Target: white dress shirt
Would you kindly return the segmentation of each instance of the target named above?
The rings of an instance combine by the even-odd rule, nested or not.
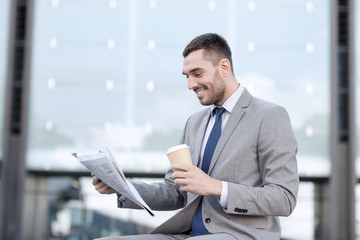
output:
[[[211,109],[211,116],[208,123],[204,137],[202,145],[200,163],[199,162],[199,167],[200,169],[202,165],[202,161],[205,148],[207,142],[211,131],[215,122],[215,118],[216,114],[213,111],[214,108],[219,107],[223,107],[225,110],[221,117],[222,119],[222,123],[221,130],[223,130],[230,116],[230,115],[238,100],[241,96],[244,90],[244,86],[240,85],[239,86],[235,92],[226,100],[222,106],[218,106],[212,105],[210,111]],[[225,208],[227,208],[228,190],[228,186],[227,182],[223,181],[222,182],[222,189],[221,196],[219,200],[220,204]]]

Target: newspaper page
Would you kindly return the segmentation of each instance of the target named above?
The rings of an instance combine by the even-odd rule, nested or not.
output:
[[[152,210],[146,203],[142,198],[136,189],[126,178],[118,163],[118,162],[108,148],[104,147],[100,147],[99,153],[79,156],[76,152],[72,154],[80,163],[96,175],[99,179],[112,188],[123,195],[128,199],[132,201],[144,209],[148,211],[151,216],[155,216]]]

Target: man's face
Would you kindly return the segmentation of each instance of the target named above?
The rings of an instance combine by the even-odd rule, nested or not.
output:
[[[187,77],[188,81],[188,86],[189,90],[193,90],[196,94],[202,105],[210,105],[214,104],[218,106],[222,105],[226,99],[224,99],[226,87],[224,79],[221,76],[219,70],[219,66],[217,65],[214,66],[213,62],[208,59],[205,59],[203,55],[203,49],[197,50],[191,53],[184,59],[183,68],[183,74]]]

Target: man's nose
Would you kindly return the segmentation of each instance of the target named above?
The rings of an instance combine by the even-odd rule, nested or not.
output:
[[[193,77],[189,77],[188,80],[188,88],[189,90],[193,90],[197,85],[197,82],[193,80],[195,79],[191,78]]]

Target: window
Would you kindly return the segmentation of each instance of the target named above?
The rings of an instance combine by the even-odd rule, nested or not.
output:
[[[183,48],[193,37],[206,32],[217,32],[227,38],[233,50],[234,68],[238,81],[246,86],[253,95],[284,105],[288,109],[299,144],[299,155],[300,171],[305,174],[329,174],[324,168],[307,168],[308,164],[328,165],[328,146],[327,142],[329,115],[329,7],[327,1],[271,1],[267,2],[249,1],[198,1],[194,2],[186,1],[85,1],[40,1],[36,1],[34,28],[29,144],[27,155],[28,167],[32,169],[53,170],[78,170],[80,166],[71,156],[72,152],[86,153],[95,152],[100,141],[109,146],[122,162],[124,169],[134,171],[164,171],[168,166],[165,154],[166,149],[178,143],[186,120],[189,115],[202,107],[192,92],[187,90],[187,82],[181,74]]]
[[[43,170],[77,171],[83,169],[71,155],[75,151],[81,154],[95,153],[100,142],[107,144],[120,161],[124,171],[147,172],[165,172],[169,165],[165,153],[168,148],[178,143],[185,123],[189,115],[202,108],[193,92],[187,90],[187,81],[182,75],[182,50],[193,37],[208,32],[217,32],[228,40],[233,52],[234,69],[237,80],[247,88],[253,95],[282,105],[288,110],[299,146],[298,161],[300,175],[329,175],[330,70],[330,2],[325,0],[312,1],[304,0],[239,1],[191,0],[106,1],[88,0],[67,1],[53,0],[39,0],[35,2],[29,133],[28,137],[27,164],[28,169]],[[312,229],[314,216],[304,209],[313,209],[313,203],[308,193],[312,191],[312,185],[305,184],[298,206],[291,218],[283,220],[283,237],[309,239],[314,235]],[[301,229],[297,227],[306,222]]]
[[[237,79],[247,87],[254,95],[279,104],[283,106],[288,110],[299,147],[298,155],[299,173],[304,176],[319,175],[328,175],[330,167],[329,153],[330,95],[330,53],[329,49],[330,43],[330,7],[328,1],[247,1],[247,8],[238,10],[242,10],[234,20],[239,31],[236,35],[234,56],[236,65]]]
[[[0,103],[1,101],[0,108],[0,136],[4,135],[3,134],[3,125],[5,101],[6,76],[7,72],[6,73],[7,67],[7,55],[8,31],[9,18],[10,6],[10,1],[4,0],[6,1],[0,1]],[[3,139],[1,136],[0,143],[0,161],[3,156]]]

